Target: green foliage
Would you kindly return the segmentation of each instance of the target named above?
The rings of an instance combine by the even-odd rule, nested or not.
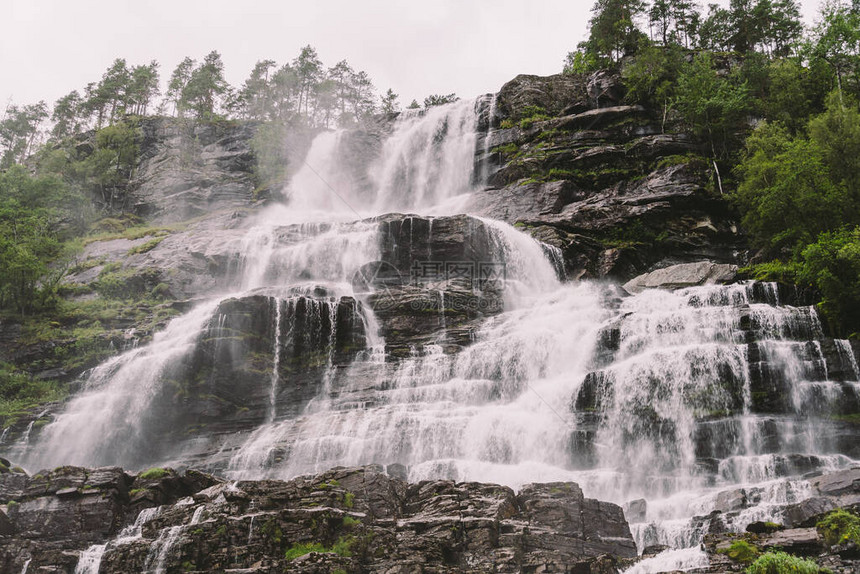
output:
[[[40,124],[48,117],[48,109],[46,103],[41,101],[36,104],[22,106],[8,105],[0,121],[0,149],[2,153],[0,157],[0,169],[6,169],[17,163],[23,163],[30,153],[37,138]]]
[[[62,254],[60,241],[64,231],[60,223],[68,208],[67,190],[61,181],[54,176],[32,177],[22,166],[15,166],[0,174],[0,309],[15,309],[23,314],[53,305],[57,286],[65,271],[63,266],[48,267]]]
[[[159,479],[169,474],[169,472],[166,468],[154,467],[143,471],[139,476],[140,479],[148,480],[155,479]]]
[[[815,562],[788,554],[784,552],[768,552],[763,554],[752,564],[745,570],[746,574],[817,574],[822,571]]]
[[[831,545],[850,543],[860,546],[860,517],[843,509],[839,509],[830,513],[815,525],[824,538],[827,544]]]
[[[796,283],[798,274],[800,269],[798,264],[794,262],[784,262],[775,260],[746,267],[739,270],[743,275],[750,277],[758,281],[779,282],[789,284]]]
[[[500,122],[500,129],[509,129],[514,127],[514,122],[510,119],[505,119]]]
[[[799,276],[800,280],[817,288],[823,298],[818,307],[836,330],[848,334],[853,331],[860,330],[860,226],[853,229],[821,234],[816,242],[806,247],[802,252],[802,264]]]
[[[636,56],[625,64],[622,69],[622,76],[627,92],[627,100],[632,103],[637,103],[645,105],[657,105],[663,110],[664,122],[669,110],[673,107],[678,77],[684,64],[683,53],[679,47],[673,44],[663,47],[645,44],[638,52]]]
[[[743,214],[743,224],[758,244],[777,249],[809,244],[819,233],[832,229],[841,220],[846,209],[853,211],[843,188],[832,182],[822,148],[803,138],[792,139],[782,126],[763,123],[747,139],[745,157],[737,169],[742,179],[732,198]]]
[[[580,49],[603,66],[619,62],[623,56],[634,54],[644,35],[637,27],[635,23],[638,17],[645,12],[646,3],[641,0],[596,0],[592,10],[592,16],[589,22],[589,37],[584,43],[580,45]]]
[[[355,495],[351,492],[346,492],[344,495],[344,505],[348,508],[353,508],[354,504]]]
[[[752,562],[760,555],[760,551],[754,546],[745,540],[735,540],[728,548],[719,550],[718,552],[726,555],[731,559],[737,562],[746,563]]]
[[[747,83],[738,81],[736,77],[725,77],[717,72],[713,65],[712,57],[707,53],[702,53],[695,58],[692,64],[683,68],[678,78],[676,107],[693,133],[707,141],[714,157],[727,157],[739,131],[742,131],[746,115],[749,110]]]
[[[524,130],[528,129],[536,122],[548,120],[550,118],[545,109],[539,106],[531,105],[525,107],[520,111],[521,118],[519,122],[519,127]]]
[[[575,51],[567,53],[563,68],[563,73],[568,74],[587,74],[600,69],[600,62],[597,56],[593,53],[585,49],[585,47],[581,47]]]
[[[13,365],[6,363],[0,362],[0,420],[3,426],[9,426],[22,417],[27,415],[36,405],[60,400],[66,396],[66,389],[53,381],[34,379],[28,374],[19,370]]]

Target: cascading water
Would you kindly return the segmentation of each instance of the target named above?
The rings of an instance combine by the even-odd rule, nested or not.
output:
[[[446,478],[501,483],[517,487],[529,482],[568,480],[579,482],[587,496],[626,504],[637,545],[665,544],[674,549],[635,571],[699,566],[705,556],[696,548],[708,524],[698,517],[722,508],[727,528],[740,529],[753,520],[779,519],[784,505],[810,495],[804,472],[845,467],[853,461],[829,417],[846,398],[857,402],[860,373],[847,342],[833,342],[850,366],[844,380],[829,380],[820,326],[813,308],[780,305],[774,287],[763,283],[697,287],[673,292],[647,291],[631,297],[613,285],[586,282],[566,284],[558,278],[560,254],[506,224],[474,217],[487,230],[490,254],[505,265],[504,312],[483,320],[460,352],[450,352],[442,333],[398,358],[390,357],[369,297],[355,283],[383,254],[380,237],[383,218],[363,219],[396,210],[448,213],[470,188],[477,152],[475,102],[458,103],[400,117],[364,177],[357,178],[345,159],[346,131],[319,135],[285,194],[289,204],[268,207],[238,245],[232,292],[219,294],[169,325],[151,344],[130,350],[95,369],[81,394],[44,430],[24,461],[32,468],[65,464],[136,466],[186,460],[189,452],[212,452],[211,444],[168,449],[156,431],[161,414],[155,406],[189,391],[188,370],[195,368],[194,347],[205,345],[209,357],[231,356],[242,323],[228,312],[239,301],[263,301],[269,315],[252,327],[266,333],[255,352],[273,362],[254,367],[262,415],[250,427],[209,437],[220,456],[198,461],[237,478],[290,477],[346,464],[404,464],[411,480]],[[298,412],[280,408],[282,395],[304,388],[294,374],[303,368],[316,374],[310,395]],[[159,572],[178,530],[164,530],[152,546],[147,567]],[[725,491],[742,488],[753,502],[741,508],[723,508]],[[444,289],[433,290],[446,327],[450,300]],[[357,321],[346,343],[342,326]],[[426,235],[435,233],[431,217]]]

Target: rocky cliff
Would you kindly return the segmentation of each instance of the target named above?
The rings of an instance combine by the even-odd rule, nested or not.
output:
[[[339,468],[320,475],[287,481],[250,481],[228,482],[192,470],[180,475],[168,469],[156,469],[134,476],[118,468],[91,469],[64,467],[31,477],[21,474],[0,474],[0,567],[5,572],[19,572],[28,565],[29,572],[219,572],[270,573],[287,571],[312,573],[333,572],[613,572],[618,561],[636,557],[635,545],[620,507],[586,498],[575,483],[555,483],[525,486],[518,494],[506,487],[490,484],[432,481],[410,484],[378,467]]]

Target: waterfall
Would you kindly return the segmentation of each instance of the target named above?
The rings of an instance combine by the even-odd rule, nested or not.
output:
[[[91,546],[81,553],[75,569],[74,574],[98,574],[102,558],[108,545],[102,544]]]
[[[634,572],[703,566],[704,555],[697,550],[713,510],[726,510],[727,492],[743,490],[744,505],[724,513],[725,528],[741,531],[751,520],[780,519],[784,506],[812,495],[803,474],[855,464],[832,417],[849,394],[856,399],[859,370],[848,342],[833,343],[854,382],[830,379],[823,333],[815,308],[784,305],[774,284],[711,285],[673,291],[648,290],[631,297],[610,283],[561,281],[562,253],[503,223],[478,217],[468,221],[485,230],[492,262],[504,264],[503,308],[468,323],[468,343],[453,351],[444,337],[455,325],[448,290],[428,284],[410,287],[432,293],[443,329],[395,357],[386,353],[379,309],[373,312],[373,286],[355,287],[369,266],[379,262],[385,250],[412,249],[413,219],[398,237],[409,245],[380,245],[388,211],[447,213],[471,190],[477,149],[475,101],[464,101],[416,113],[402,113],[368,162],[346,157],[356,145],[347,131],[324,133],[316,138],[302,166],[284,192],[287,204],[267,207],[237,244],[230,286],[172,322],[147,345],[131,349],[94,369],[84,388],[27,449],[27,466],[165,464],[192,452],[218,452],[203,462],[235,479],[288,478],[341,465],[401,464],[412,481],[443,478],[500,483],[517,488],[529,482],[577,481],[588,496],[642,509],[629,520],[638,545],[667,544],[672,550],[635,567]],[[263,412],[244,426],[176,446],[160,438],[168,407],[189,393],[202,363],[212,368],[203,384],[217,384],[218,368],[253,363],[248,369]],[[151,547],[146,569],[163,572],[182,527],[163,530]],[[236,357],[242,327],[254,330],[253,353]],[[429,216],[425,233],[432,239],[441,220]],[[291,412],[283,396],[306,393]],[[349,334],[339,330],[347,320],[355,322]],[[253,311],[260,307],[269,314],[258,321]]]

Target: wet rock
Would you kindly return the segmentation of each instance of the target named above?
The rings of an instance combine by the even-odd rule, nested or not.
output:
[[[163,490],[162,506],[142,527],[140,538],[107,547],[99,571],[107,574],[152,569],[158,561],[167,572],[180,569],[201,572],[254,572],[263,571],[328,572],[334,569],[374,572],[403,572],[429,568],[438,572],[484,571],[513,572],[534,568],[600,574],[615,572],[617,558],[632,558],[637,554],[621,509],[615,505],[584,498],[576,483],[559,483],[526,486],[517,496],[510,488],[489,484],[430,481],[410,485],[382,473],[382,467],[340,468],[315,476],[286,481],[241,481],[233,484],[191,471],[181,476],[169,470],[157,478],[136,477],[134,486]],[[74,570],[78,554],[91,544],[107,542],[122,525],[134,521],[139,509],[127,498],[104,496],[111,490],[107,484],[88,495],[74,499],[47,494],[21,501],[15,515],[19,523],[0,549],[0,563],[9,571],[20,571],[25,561],[32,558],[30,567],[45,572]],[[80,522],[59,522],[91,515],[74,514],[83,499],[106,511]],[[90,471],[70,468],[54,475],[75,482]],[[71,523],[84,525],[80,532],[67,527]],[[44,521],[38,532],[32,530],[39,520]],[[44,514],[47,507],[55,508],[54,514]],[[304,544],[310,551],[298,551]]]
[[[860,468],[854,468],[822,475],[824,476],[811,479],[810,482],[820,495],[830,497],[838,497],[855,494],[860,494]]]
[[[746,532],[757,534],[769,534],[784,529],[782,525],[768,522],[756,521],[746,526]]]
[[[790,528],[807,527],[812,527],[827,513],[838,508],[830,498],[822,497],[813,497],[790,506],[785,511],[785,520],[786,526]]]
[[[702,261],[694,263],[680,264],[660,269],[637,277],[624,284],[624,289],[632,294],[636,294],[646,289],[658,288],[671,289],[718,283],[727,283],[733,280],[737,274],[737,266],[726,264],[718,264],[708,261]]]
[[[551,115],[558,115],[563,111],[569,114],[587,110],[590,106],[587,81],[581,76],[559,74],[545,77],[529,75],[520,75],[507,83],[502,87],[497,96],[497,106],[500,117],[519,119],[523,116],[523,111],[530,106],[536,106],[542,108]]]
[[[745,489],[737,489],[733,490],[721,492],[715,498],[714,509],[721,512],[729,512],[745,508],[749,503],[747,493]]]
[[[647,509],[647,501],[644,499],[638,499],[626,503],[624,509],[625,516],[629,522],[634,523],[646,521]]]
[[[780,548],[793,554],[806,555],[818,555],[825,547],[823,541],[815,528],[796,528],[777,532],[765,539],[762,543],[762,547],[767,548]]]
[[[626,92],[622,79],[619,74],[605,70],[600,70],[591,74],[587,80],[586,87],[590,102],[595,107],[601,107],[618,104],[623,100]]]

